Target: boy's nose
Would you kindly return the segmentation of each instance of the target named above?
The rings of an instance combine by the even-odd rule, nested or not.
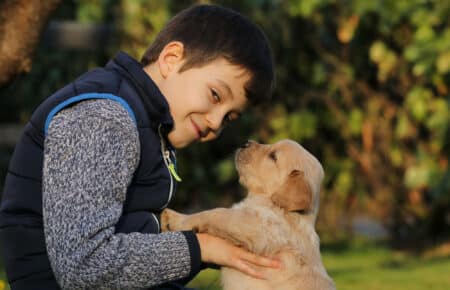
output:
[[[216,132],[216,133],[221,131],[224,123],[223,120],[225,116],[225,114],[219,114],[215,113],[217,114],[210,114],[208,117],[208,126],[212,131]]]

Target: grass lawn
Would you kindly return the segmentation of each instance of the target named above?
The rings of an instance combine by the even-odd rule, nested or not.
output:
[[[358,245],[356,244],[349,247],[338,249],[324,248],[322,252],[324,264],[329,274],[334,280],[338,290],[446,290],[450,289],[450,255],[443,255],[427,257],[420,257],[413,255],[390,250],[385,247],[371,244],[364,244]],[[203,290],[220,290],[219,284],[218,271],[212,270],[205,270],[193,281],[191,282],[190,286]]]
[[[2,266],[0,273],[0,290],[8,290],[10,289],[9,286],[6,281],[7,280],[6,277],[5,273],[3,269],[3,268]]]
[[[383,246],[361,242],[352,246],[338,247],[324,247],[322,251],[323,260],[329,274],[334,280],[338,290],[446,290],[450,289],[450,244],[446,244],[446,250],[428,255],[417,256],[400,252],[393,251]],[[215,270],[204,270],[189,286],[202,290],[220,290],[219,272]],[[4,272],[0,270],[0,290],[8,290]]]

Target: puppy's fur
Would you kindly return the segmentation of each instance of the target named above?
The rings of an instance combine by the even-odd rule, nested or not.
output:
[[[237,151],[235,160],[241,183],[248,191],[248,196],[241,202],[230,208],[218,208],[191,215],[185,215],[169,210],[163,211],[161,219],[163,230],[193,230],[207,233],[224,238],[257,254],[272,257],[278,257],[283,265],[281,269],[261,268],[267,280],[256,279],[230,268],[222,267],[222,284],[224,290],[328,290],[335,289],[334,283],[327,274],[321,260],[318,238],[314,226],[319,207],[319,197],[320,187],[324,174],[322,166],[317,159],[296,142],[288,140],[284,140],[272,145],[267,145],[251,142]]]

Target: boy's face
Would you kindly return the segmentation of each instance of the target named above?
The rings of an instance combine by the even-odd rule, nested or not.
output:
[[[168,135],[168,139],[175,148],[182,148],[195,141],[205,142],[217,138],[226,123],[237,119],[245,108],[247,103],[244,86],[251,76],[246,70],[238,66],[231,64],[223,58],[219,58],[203,66],[188,69],[180,73],[178,71],[184,62],[183,58],[177,63],[176,59],[170,59],[168,66],[173,65],[159,82],[158,87],[167,99],[174,122],[174,128]],[[160,68],[167,69],[163,64]]]

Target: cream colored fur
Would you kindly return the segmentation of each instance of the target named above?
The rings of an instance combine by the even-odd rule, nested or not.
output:
[[[279,258],[283,264],[282,269],[260,268],[267,280],[256,279],[230,268],[222,268],[222,284],[224,290],[330,290],[335,289],[333,281],[327,274],[321,260],[319,239],[314,226],[318,211],[320,187],[324,174],[322,167],[318,160],[300,145],[292,140],[284,140],[272,145],[266,145],[252,142],[237,151],[235,160],[241,183],[249,192],[244,200],[230,208],[218,208],[190,215],[184,215],[168,209],[163,212],[161,219],[163,230],[194,230],[198,232],[204,232],[224,238],[257,254],[266,256]]]

